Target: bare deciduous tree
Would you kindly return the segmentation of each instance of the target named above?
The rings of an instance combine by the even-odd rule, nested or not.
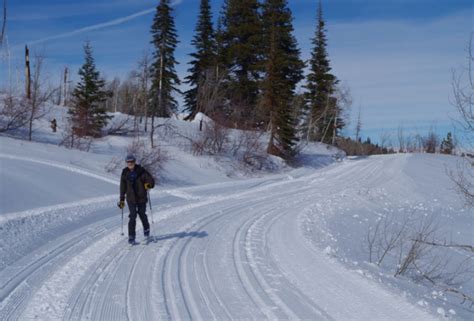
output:
[[[379,140],[380,142],[380,146],[381,148],[385,148],[391,145],[391,135],[390,133],[386,131],[382,131],[382,134],[381,132]]]
[[[137,75],[139,82],[139,102],[142,108],[140,115],[140,124],[144,118],[144,122],[145,120],[144,127],[144,131],[147,132],[148,126],[149,100],[149,92],[151,79],[150,70],[150,60],[151,60],[149,52],[145,52],[142,57],[138,64],[138,70]]]
[[[473,44],[474,32],[471,32],[467,51],[468,53],[467,78],[463,71],[452,70],[452,82],[451,82],[453,94],[453,99],[452,103],[461,118],[456,121],[464,131],[472,135],[474,132],[474,110],[473,106],[474,102],[474,85],[472,65],[474,61]],[[472,136],[471,139],[474,139]]]
[[[135,139],[127,148],[127,153],[135,155],[138,164],[139,164],[148,170],[153,176],[157,177],[162,169],[164,165],[169,159],[168,153],[162,149],[158,146],[148,149],[143,141],[139,139]],[[119,169],[124,163],[122,158],[114,157],[106,166],[106,172],[113,172]]]
[[[437,149],[440,144],[440,140],[438,136],[433,128],[430,128],[430,129],[426,137],[423,137],[423,142],[422,140],[423,146],[423,151],[427,153],[436,153]]]
[[[362,128],[361,111],[361,106],[359,106],[358,112],[358,116],[355,131],[355,141],[358,142],[359,142],[361,130]]]
[[[229,142],[229,129],[214,121],[210,120],[208,121],[204,121],[203,130],[198,133],[197,138],[192,139],[192,150],[195,155],[200,155],[205,154],[216,155],[222,153],[226,149]]]
[[[474,89],[473,70],[472,66],[474,61],[473,44],[474,46],[474,32],[471,32],[467,51],[468,55],[467,72],[467,78],[464,73],[453,70],[452,75],[453,105],[460,117],[456,122],[461,131],[465,133],[468,147],[474,147]],[[460,193],[466,200],[468,206],[474,207],[474,176],[473,171],[474,163],[467,154],[458,164],[457,171],[449,171],[448,173],[452,180],[456,185]]]
[[[0,48],[2,48],[5,35],[6,31],[7,13],[7,1],[5,0],[3,2],[3,13],[2,26],[0,34]]]
[[[17,129],[25,126],[28,122],[28,106],[24,103],[23,99],[19,99],[15,97],[11,94],[8,94],[3,100],[3,104],[0,105],[0,132],[4,132]]]
[[[28,138],[30,142],[32,140],[33,124],[34,121],[43,118],[47,112],[44,108],[44,104],[51,98],[55,91],[42,88],[42,71],[44,59],[43,55],[35,55],[32,81],[31,82],[31,88],[30,99],[26,99],[25,103],[27,104],[29,117],[28,118]]]
[[[63,134],[62,141],[58,144],[67,148],[73,148],[84,151],[89,151],[91,147],[94,139],[90,136],[80,136],[75,134],[73,126],[70,120],[68,120],[68,124],[66,124]]]
[[[399,146],[399,152],[402,153],[406,152],[406,138],[404,132],[404,130],[402,126],[399,126],[398,129],[398,135],[397,135]]]
[[[196,99],[197,101],[197,106],[196,110],[185,118],[185,120],[192,120],[199,112],[203,113],[207,116],[219,121],[222,122],[224,114],[222,115],[225,96],[225,93],[223,85],[225,80],[225,73],[222,73],[217,77],[214,68],[210,68],[204,73],[199,82],[198,90]]]
[[[457,167],[456,170],[448,170],[448,174],[451,179],[455,184],[459,193],[463,196],[466,201],[466,205],[470,207],[474,207],[474,172],[471,167],[474,167],[474,161],[470,161],[466,155],[463,160],[457,163]]]

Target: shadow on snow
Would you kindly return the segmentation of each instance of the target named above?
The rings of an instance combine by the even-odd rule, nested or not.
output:
[[[150,242],[154,242],[155,243],[159,241],[175,238],[184,238],[188,237],[203,238],[208,236],[208,233],[205,231],[196,232],[198,231],[192,231],[194,232],[181,232],[177,233],[154,236],[150,236]]]

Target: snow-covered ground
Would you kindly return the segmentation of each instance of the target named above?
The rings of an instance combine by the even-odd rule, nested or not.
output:
[[[159,186],[151,192],[153,209],[152,242],[147,245],[128,247],[126,236],[121,235],[121,213],[116,204],[118,197],[118,173],[104,170],[113,157],[123,158],[130,137],[109,137],[96,142],[90,153],[56,147],[60,133],[51,134],[46,120],[37,124],[36,143],[0,136],[0,320],[217,320],[240,319],[373,320],[471,320],[474,315],[467,304],[461,304],[458,297],[446,295],[422,282],[416,283],[405,277],[393,277],[390,258],[379,266],[368,262],[367,230],[382,218],[402,219],[408,215],[433,218],[439,226],[439,234],[454,243],[473,244],[473,211],[464,207],[445,171],[455,166],[457,158],[437,155],[393,155],[333,160],[334,150],[327,150],[325,146],[307,146],[302,157],[303,166],[293,169],[279,165],[277,172],[250,174],[228,160],[194,156],[170,139],[162,144],[171,157],[162,173]],[[176,121],[177,129],[191,131],[197,125]],[[464,291],[472,294],[474,287],[472,281],[465,284]],[[142,228],[138,222],[138,236]]]

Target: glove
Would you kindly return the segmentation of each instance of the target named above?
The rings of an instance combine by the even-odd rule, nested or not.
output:
[[[117,204],[117,206],[121,209],[123,209],[125,206],[125,202],[122,200],[120,200]]]
[[[148,190],[152,188],[152,185],[149,183],[144,183],[144,186],[146,190]]]

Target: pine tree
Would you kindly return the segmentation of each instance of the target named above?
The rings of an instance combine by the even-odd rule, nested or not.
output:
[[[178,104],[172,94],[180,92],[177,86],[180,85],[180,81],[175,70],[175,65],[179,63],[174,59],[174,54],[178,41],[174,21],[172,14],[172,9],[170,5],[170,0],[160,0],[152,25],[151,32],[153,37],[152,42],[155,48],[153,55],[154,62],[152,64],[152,68],[151,104],[153,116],[162,117],[169,117],[176,112]]]
[[[196,52],[190,55],[194,59],[190,62],[191,68],[187,71],[191,73],[186,79],[186,83],[192,87],[189,90],[185,92],[185,110],[190,113],[188,117],[189,119],[193,119],[196,113],[203,110],[203,106],[200,106],[198,99],[199,88],[204,78],[215,76],[216,70],[216,42],[212,22],[212,15],[209,0],[201,0],[200,7],[200,13],[196,29],[196,33],[192,42],[192,45],[196,47]]]
[[[226,72],[226,68],[227,60],[225,51],[224,38],[224,23],[225,17],[223,12],[218,19],[216,31],[215,35],[216,45],[216,62],[217,68],[216,73],[216,77],[219,78]]]
[[[454,144],[451,132],[448,132],[447,137],[444,139],[443,140],[440,147],[440,152],[443,154],[452,154],[453,151],[455,147]]]
[[[308,140],[315,140],[320,139],[324,136],[328,138],[329,135],[325,135],[329,127],[331,120],[334,124],[334,119],[337,118],[336,112],[337,102],[333,96],[337,82],[336,77],[330,73],[331,69],[327,51],[327,43],[325,25],[323,15],[321,2],[319,2],[318,13],[318,23],[315,36],[312,41],[314,47],[311,54],[310,65],[310,71],[307,77],[307,83],[306,87],[308,91],[307,95],[309,111],[309,117],[307,126],[308,130]]]
[[[263,6],[263,32],[265,41],[263,45],[265,54],[264,58],[266,69],[266,75],[262,85],[262,97],[260,108],[262,120],[270,126],[270,139],[268,147],[268,152],[290,159],[294,154],[294,146],[296,142],[296,120],[292,105],[296,84],[303,78],[304,63],[299,58],[300,53],[293,35],[292,16],[286,0],[266,0]]]
[[[262,46],[262,31],[261,20],[259,12],[259,4],[257,0],[226,0],[224,6],[224,10],[225,14],[222,21],[223,31],[223,46],[222,57],[226,63],[226,68],[229,72],[230,81],[228,85],[228,93],[232,110],[237,121],[252,118],[255,114],[255,108],[258,96],[258,83],[261,77],[263,67],[261,62]]]
[[[101,131],[108,121],[112,116],[107,115],[104,102],[107,98],[108,93],[104,90],[105,82],[100,76],[99,72],[97,71],[92,53],[92,47],[88,41],[84,46],[85,58],[85,62],[82,66],[79,71],[80,80],[72,93],[74,101],[72,108],[69,112],[74,134],[80,137],[88,136],[97,137],[101,136]]]

